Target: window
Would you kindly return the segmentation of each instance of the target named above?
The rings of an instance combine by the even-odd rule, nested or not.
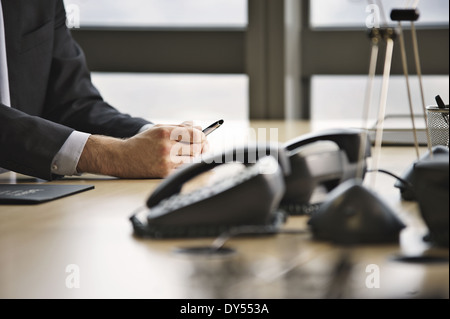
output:
[[[323,120],[349,120],[354,123],[361,122],[363,111],[365,93],[367,80],[366,76],[339,75],[335,76],[326,76],[321,75],[312,77],[312,105],[313,105],[311,118],[318,121]],[[391,76],[387,105],[387,115],[396,115],[409,114],[409,108],[405,78],[400,75]],[[449,99],[449,76],[440,76],[428,75],[423,78],[425,101],[427,106],[436,104],[435,99],[435,95],[441,95],[442,99],[448,103]],[[414,111],[418,115],[423,114],[418,80],[417,76],[411,76],[410,79]],[[382,80],[379,75],[375,80],[373,92],[374,92],[374,98],[369,116],[371,120],[375,120],[378,115],[377,111],[379,94]]]
[[[121,73],[114,73],[94,72],[92,76],[93,82],[101,92],[107,102],[124,112],[160,123],[170,123],[190,120],[207,123],[222,118],[229,122],[235,120],[243,120],[248,119],[248,78],[244,75],[222,75],[188,74]]]
[[[125,1],[115,0],[65,0],[66,7],[68,12],[74,9],[78,11],[81,26],[85,26],[142,27],[245,27],[247,23],[247,0],[129,0]]]
[[[210,122],[219,118],[229,120],[248,120],[248,79],[246,75],[232,70],[241,69],[243,57],[242,41],[247,22],[247,0],[90,0],[65,0],[69,26],[75,38],[84,49],[92,72],[93,82],[108,102],[122,111],[137,116],[143,117],[155,122],[175,122],[189,120]]]
[[[385,0],[381,1],[353,0],[313,0],[310,6],[310,24],[312,28],[346,28],[350,27],[365,28],[367,18],[370,12],[369,4],[374,4],[378,7],[380,20],[382,24],[386,23],[391,26],[395,24],[390,20],[390,13],[393,8],[400,8],[411,7],[417,2],[420,16],[416,26],[437,26],[449,24],[449,0],[425,0],[421,1],[413,0]]]
[[[419,19],[415,24],[418,32],[420,58],[422,67],[425,101],[426,105],[435,105],[434,97],[439,94],[448,103],[449,94],[448,57],[448,48],[449,2],[445,0],[367,0],[309,0],[309,19],[302,39],[313,43],[304,50],[303,71],[309,87],[310,118],[314,121],[325,121],[332,125],[339,125],[343,123],[353,126],[362,124],[363,109],[370,55],[370,40],[363,33],[369,26],[368,17],[371,13],[369,5],[376,5],[380,10],[380,26],[387,25],[395,28],[398,23],[391,20],[390,13],[392,9],[410,7],[418,3]],[[400,54],[400,44],[396,39],[394,49],[386,112],[386,117],[393,115],[409,116],[409,107],[406,83],[403,72]],[[405,39],[414,111],[416,116],[421,116],[423,112],[419,86],[411,43],[410,24],[404,21]],[[374,97],[370,112],[370,123],[374,123],[378,115],[378,101],[380,92],[382,67],[384,63],[384,46],[381,46],[379,55],[377,77],[373,93]],[[434,49],[438,42],[444,47],[443,51]]]

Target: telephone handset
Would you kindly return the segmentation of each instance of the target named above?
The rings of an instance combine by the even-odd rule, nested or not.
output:
[[[359,177],[363,179],[366,171],[366,158],[371,156],[371,145],[369,137],[362,129],[331,129],[303,135],[289,141],[283,144],[290,162],[291,174],[286,177],[286,191],[281,203],[282,207],[292,215],[298,214],[302,213],[303,206],[309,204],[312,195],[315,189],[319,186],[324,186],[327,191],[330,191],[343,182],[349,179]],[[359,158],[362,146],[364,150],[363,158]]]
[[[200,174],[208,171],[220,165],[235,162],[241,163],[247,165],[256,163],[259,158],[269,155],[277,159],[284,175],[290,174],[290,164],[285,154],[285,150],[278,144],[274,143],[258,143],[230,149],[220,154],[213,154],[201,157],[196,163],[189,164],[184,167],[161,182],[159,186],[147,200],[147,206],[151,208],[157,204],[162,200],[176,193],[179,193],[184,183],[196,176]]]
[[[193,237],[204,237],[217,236],[235,227],[244,226],[269,226],[280,227],[285,221],[285,213],[277,208],[285,191],[284,176],[289,173],[289,164],[283,150],[277,145],[256,145],[231,150],[219,155],[210,155],[202,157],[200,161],[183,166],[161,183],[147,200],[146,216],[139,218],[136,213],[130,219],[133,225],[135,234],[141,237],[160,238]],[[243,164],[244,168],[206,187],[202,187],[186,193],[182,193],[183,185],[194,178],[224,164],[237,162]]]

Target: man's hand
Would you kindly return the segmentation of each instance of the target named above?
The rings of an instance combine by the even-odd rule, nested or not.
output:
[[[162,178],[166,177],[179,166],[185,163],[192,162],[193,158],[207,151],[208,145],[206,138],[200,127],[193,126],[191,122],[185,122],[179,125],[163,125],[159,124],[133,137],[124,140],[104,136],[92,135],[88,140],[78,163],[77,171],[81,173],[90,173],[106,175],[122,178]]]

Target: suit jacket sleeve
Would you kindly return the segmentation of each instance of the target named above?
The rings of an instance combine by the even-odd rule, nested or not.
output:
[[[93,86],[83,52],[74,40],[66,26],[66,17],[63,0],[31,0],[2,1],[4,14],[10,88],[12,109],[0,104],[0,167],[6,168],[21,173],[49,180],[55,177],[51,173],[51,164],[54,157],[73,130],[122,138],[130,137],[137,133],[142,126],[151,122],[139,118],[135,118],[118,111],[103,100],[97,89]]]
[[[35,116],[31,116],[23,112],[0,104],[0,167],[24,174],[48,180],[55,178],[56,176],[51,174],[51,163],[54,156],[62,146],[73,130],[69,128]]]
[[[87,133],[107,135],[117,137],[129,137],[137,133],[141,127],[149,122],[142,119],[133,118],[126,114],[121,113],[104,101],[92,83],[83,52],[79,46],[73,39],[66,25],[66,16],[62,0],[57,2],[54,35],[52,63],[48,82],[46,102],[43,117],[53,121]]]

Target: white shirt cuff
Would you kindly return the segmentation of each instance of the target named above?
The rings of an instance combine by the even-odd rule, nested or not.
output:
[[[138,132],[138,134],[143,132],[153,127],[155,124],[147,124],[143,126]]]
[[[90,134],[85,133],[77,131],[73,131],[60,150],[55,156],[53,160],[51,168],[51,172],[54,174],[66,176],[77,175],[78,173],[76,169],[79,159]]]

